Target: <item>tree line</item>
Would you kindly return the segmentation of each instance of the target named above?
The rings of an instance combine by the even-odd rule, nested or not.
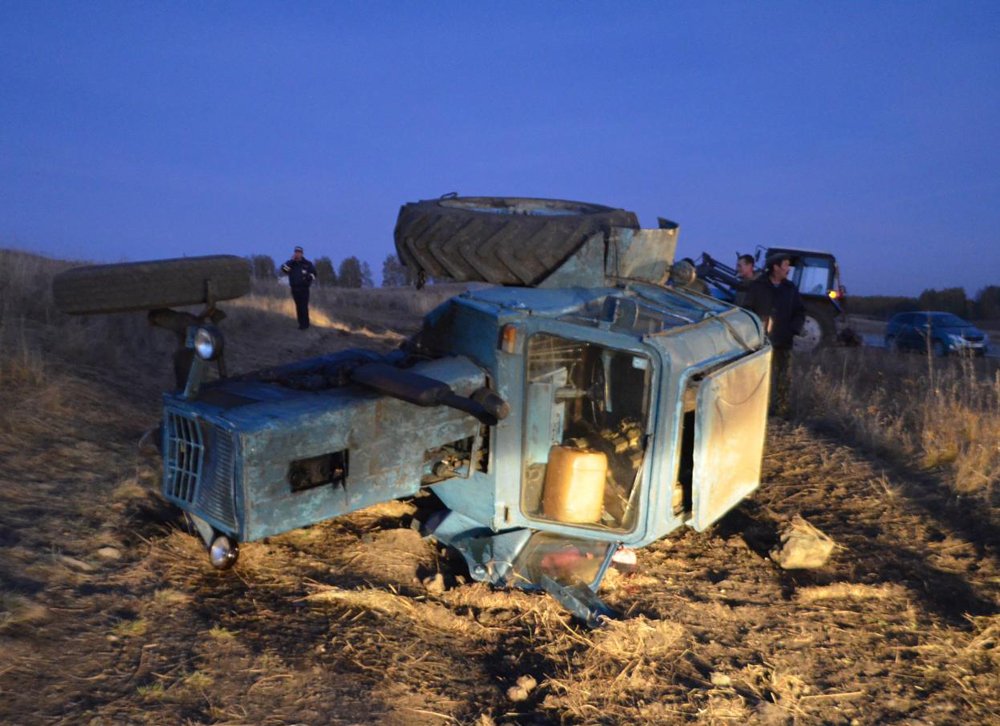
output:
[[[329,256],[321,256],[312,260],[317,272],[317,284],[325,287],[368,288],[374,287],[373,275],[369,263],[354,256],[347,257],[336,266]],[[413,285],[413,277],[409,268],[405,267],[394,254],[388,254],[382,264],[381,287],[397,287]],[[262,280],[273,280],[279,277],[280,268],[269,255],[255,254],[248,257],[254,279]]]
[[[1000,319],[1000,286],[992,285],[980,289],[973,298],[968,297],[964,288],[926,289],[917,297],[889,296],[852,296],[847,298],[848,312],[886,319],[897,313],[924,310],[951,312],[966,319],[983,320],[991,320]]]
[[[887,319],[896,313],[923,310],[932,310],[950,312],[967,319],[984,320],[1000,320],[1000,286],[992,285],[980,289],[974,297],[968,297],[964,288],[926,289],[918,297],[892,296],[849,296],[847,302],[849,313]],[[323,287],[371,288],[375,286],[370,264],[354,256],[347,257],[335,266],[330,257],[322,256],[313,260],[317,270],[317,283]],[[403,264],[395,254],[388,254],[382,262],[381,287],[405,287],[414,285],[415,277],[410,269]],[[269,255],[256,254],[248,257],[255,279],[272,280],[278,278],[278,267]]]

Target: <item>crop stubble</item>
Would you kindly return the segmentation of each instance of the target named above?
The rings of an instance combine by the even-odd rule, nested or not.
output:
[[[708,532],[675,535],[639,552],[639,573],[609,576],[602,595],[628,618],[593,632],[580,628],[549,597],[465,583],[462,567],[409,528],[419,503],[391,503],[245,547],[233,572],[211,572],[201,549],[157,496],[158,470],[133,445],[156,417],[155,391],[169,383],[169,342],[133,318],[66,322],[46,309],[42,286],[31,308],[8,302],[4,314],[4,384],[0,397],[0,720],[12,723],[479,723],[850,722],[910,721],[984,723],[1000,718],[996,513],[988,495],[956,497],[947,465],[927,469],[843,430],[841,419],[811,412],[771,424],[760,492]],[[264,291],[232,311],[230,348],[235,370],[355,345],[394,347],[400,333],[338,318],[336,309],[322,310],[331,325],[299,334],[282,302]],[[781,523],[798,513],[832,536],[839,545],[829,566],[815,572],[784,572],[766,558]],[[111,331],[127,335],[124,353],[87,353],[78,340]],[[51,263],[18,258],[23,288],[44,280]]]

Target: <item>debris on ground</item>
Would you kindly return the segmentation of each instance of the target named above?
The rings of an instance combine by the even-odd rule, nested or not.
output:
[[[521,702],[527,700],[531,692],[537,685],[536,679],[529,675],[524,675],[517,679],[516,685],[510,687],[507,691],[507,695],[510,700],[514,702]]]
[[[770,557],[784,569],[816,569],[825,565],[835,546],[834,540],[799,515],[795,515],[781,533],[780,538],[781,545],[772,549]]]
[[[430,595],[439,595],[444,593],[446,589],[444,578],[440,572],[434,575],[426,578],[422,581],[425,588]]]

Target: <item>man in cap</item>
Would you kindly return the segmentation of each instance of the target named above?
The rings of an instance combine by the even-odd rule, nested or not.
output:
[[[309,329],[309,294],[310,286],[317,276],[314,264],[303,256],[303,250],[302,246],[295,246],[293,253],[293,257],[281,266],[282,273],[288,276],[292,296],[295,303],[299,330]]]
[[[766,258],[764,272],[747,287],[745,306],[760,317],[773,348],[771,379],[771,408],[776,415],[785,416],[789,414],[789,392],[791,376],[791,355],[794,336],[801,332],[805,319],[806,311],[796,287],[787,278],[790,268],[790,255],[779,253]]]

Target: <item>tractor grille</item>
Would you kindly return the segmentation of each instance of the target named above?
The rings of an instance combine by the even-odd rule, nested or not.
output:
[[[214,473],[210,481],[199,487],[197,501],[199,510],[209,517],[231,528],[230,532],[236,529],[236,515],[233,491],[234,483],[234,447],[231,434],[216,427],[213,431],[212,443],[210,451],[213,462]]]
[[[200,424],[196,421],[169,411],[166,417],[166,445],[164,461],[164,495],[188,504],[193,503],[204,460],[204,441]]]
[[[169,410],[166,414],[166,444],[164,460],[164,495],[196,515],[207,519],[226,531],[235,532],[237,528],[234,490],[236,449],[232,433],[206,422]]]

